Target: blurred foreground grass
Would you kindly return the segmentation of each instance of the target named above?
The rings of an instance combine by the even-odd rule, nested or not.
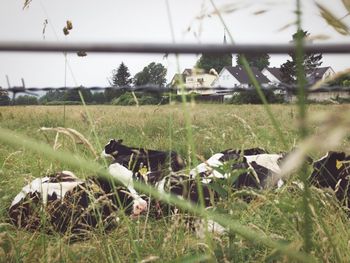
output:
[[[57,162],[53,163],[42,156],[20,148],[15,149],[3,144],[0,148],[0,260],[8,261],[43,262],[85,262],[118,261],[122,262],[142,260],[157,261],[186,260],[199,261],[202,256],[218,261],[247,262],[257,262],[279,260],[286,260],[270,248],[250,243],[233,234],[220,237],[213,237],[211,245],[208,240],[200,240],[186,225],[185,221],[177,217],[160,220],[145,220],[145,218],[130,223],[132,227],[132,239],[137,242],[137,254],[123,221],[118,228],[106,236],[99,233],[92,233],[90,240],[69,245],[65,242],[67,238],[56,235],[48,236],[42,233],[31,233],[18,230],[5,224],[7,218],[6,211],[13,198],[24,185],[35,177],[43,176],[52,171],[71,168]],[[290,150],[298,141],[297,107],[292,105],[271,105],[272,110],[281,127],[288,145],[288,149],[284,148],[262,107],[257,105],[229,105],[196,104],[189,106],[195,147],[198,155],[208,158],[212,153],[230,148],[262,147],[271,152]],[[165,106],[120,107],[112,106],[88,106],[99,139],[103,146],[110,138],[123,139],[126,145],[165,150],[171,148],[187,158],[187,142],[184,117],[181,105]],[[240,200],[237,193],[218,205],[242,224],[276,240],[288,240],[291,247],[297,250],[302,246],[302,224],[301,191],[291,183],[279,191],[263,191],[249,205]],[[348,219],[331,196],[312,188],[312,195],[319,205],[314,208],[314,243],[312,254],[321,261],[335,261],[334,243],[342,260],[349,263],[350,255],[348,244],[350,235]],[[38,132],[38,128],[63,126],[63,107],[0,107],[0,127],[10,129],[41,141],[46,141],[53,145],[56,135],[51,132]],[[80,106],[67,106],[65,125],[82,133],[97,148],[85,110]],[[62,148],[84,157],[94,158],[84,145],[74,145],[69,138],[60,137],[59,142]],[[309,109],[310,117],[314,113],[344,112],[350,109],[350,105],[311,105]],[[339,147],[346,150],[349,146],[349,139],[345,139]],[[309,122],[309,128],[312,133],[317,133],[318,127]],[[80,171],[73,170],[76,174],[80,175]]]

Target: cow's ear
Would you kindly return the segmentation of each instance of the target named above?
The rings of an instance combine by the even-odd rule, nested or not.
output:
[[[104,147],[106,150],[108,147],[112,147],[110,146],[116,141],[114,139],[110,139],[110,140]]]
[[[119,139],[118,138],[117,143],[121,144],[123,141],[123,139]]]

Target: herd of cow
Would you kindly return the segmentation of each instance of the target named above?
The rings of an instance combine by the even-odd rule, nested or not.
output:
[[[113,159],[108,169],[111,178],[96,176],[89,177],[83,180],[75,176],[72,172],[64,171],[45,177],[36,179],[24,187],[14,199],[9,209],[9,217],[12,223],[18,227],[30,230],[34,230],[44,227],[49,232],[71,233],[79,237],[91,230],[98,227],[108,230],[117,226],[121,216],[137,217],[148,210],[149,216],[160,217],[172,210],[166,205],[145,195],[141,195],[134,189],[134,181],[137,180],[155,187],[157,191],[170,193],[195,203],[199,202],[199,183],[201,187],[205,206],[214,206],[216,201],[220,200],[220,194],[211,186],[219,181],[226,183],[231,176],[235,175],[234,180],[229,180],[233,191],[244,188],[263,189],[268,187],[277,188],[283,187],[284,181],[280,178],[271,184],[266,183],[281,172],[281,166],[288,153],[271,154],[260,148],[244,149],[231,149],[215,154],[195,167],[188,174],[184,173],[186,165],[183,159],[175,152],[168,152],[129,147],[123,144],[121,140],[111,140],[105,147],[102,155]],[[328,152],[325,156],[316,161],[309,160],[313,166],[313,171],[309,179],[310,184],[323,188],[331,188],[342,205],[348,205],[347,200],[349,195],[350,157],[342,152]],[[149,213],[151,208],[154,213]]]

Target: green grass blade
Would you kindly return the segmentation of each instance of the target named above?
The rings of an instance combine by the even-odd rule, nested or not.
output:
[[[287,142],[283,133],[280,127],[281,127],[280,123],[278,122],[274,116],[265,96],[262,91],[262,89],[253,72],[245,56],[243,55],[242,54],[241,59],[242,65],[247,74],[250,81],[252,83],[256,90],[260,98],[263,103],[264,108],[273,126],[276,131],[278,136],[284,147],[286,151],[288,147],[288,146]],[[219,9],[216,6],[213,0],[210,0],[211,3],[213,7],[221,22],[229,36],[230,40],[233,44],[235,43],[234,39],[223,18],[221,14]]]
[[[267,236],[252,230],[249,228],[238,223],[237,221],[230,219],[228,215],[224,216],[215,212],[209,211],[190,202],[182,200],[173,195],[159,192],[154,188],[136,181],[135,182],[135,187],[138,191],[151,194],[158,199],[177,206],[196,215],[206,219],[211,219],[253,243],[260,244],[276,249],[290,258],[303,262],[315,262],[315,260],[310,256],[295,250],[279,242],[275,241]],[[106,170],[100,165],[93,161],[84,159],[78,156],[70,154],[69,152],[56,152],[51,149],[51,147],[45,144],[37,142],[29,138],[6,129],[0,128],[0,141],[15,147],[23,147],[34,152],[41,154],[49,159],[62,162],[68,165],[110,178],[110,176]]]
[[[299,116],[299,128],[300,138],[303,139],[308,135],[306,120],[307,113],[306,94],[306,74],[304,66],[304,49],[303,44],[304,40],[302,34],[298,32],[302,32],[301,17],[302,13],[301,8],[301,1],[297,0],[296,3],[297,27],[296,52],[296,68],[297,74],[298,94]],[[309,205],[311,196],[308,181],[307,167],[305,162],[301,170],[301,174],[300,178],[304,185],[303,198],[302,204],[304,213],[304,248],[307,253],[311,252],[312,246],[312,220],[311,213]]]

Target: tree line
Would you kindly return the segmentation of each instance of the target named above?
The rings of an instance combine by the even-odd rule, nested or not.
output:
[[[164,88],[166,83],[166,77],[167,69],[162,64],[153,62],[146,66],[132,78],[127,66],[122,62],[117,69],[113,70],[112,75],[109,81],[110,85],[113,89],[107,89],[102,92],[90,92],[92,91],[83,87],[79,89],[86,103],[91,104],[98,104],[111,103],[114,99],[118,98],[125,93],[127,87],[147,85],[157,86],[160,88]],[[41,104],[48,105],[61,104],[65,103],[70,104],[80,104],[81,98],[78,90],[75,89],[62,91],[58,90],[49,90],[46,94],[39,98],[29,95],[18,95],[12,102],[9,96],[8,92],[0,87],[0,105],[8,105],[12,104],[19,105],[36,105]]]

